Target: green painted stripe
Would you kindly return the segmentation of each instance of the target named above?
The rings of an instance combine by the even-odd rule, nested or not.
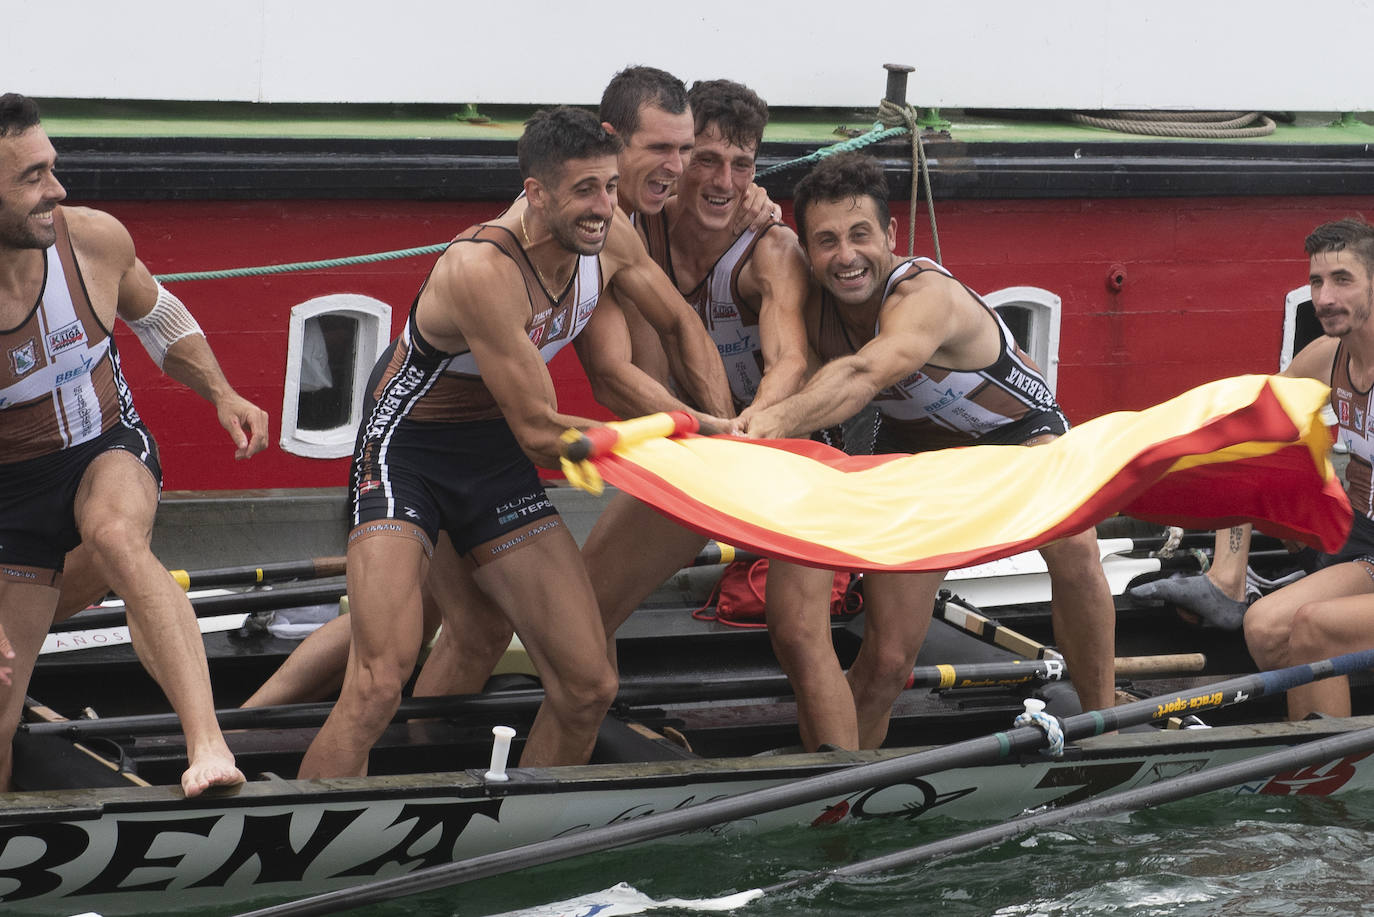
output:
[[[193,137],[327,139],[435,139],[515,141],[523,130],[523,122],[535,109],[531,106],[478,106],[476,111],[487,120],[470,120],[471,110],[463,105],[328,105],[40,99],[45,128],[52,137]],[[1216,141],[1158,138],[1115,132],[1069,123],[1053,111],[989,114],[941,109],[941,114],[950,119],[949,137],[958,142],[1164,142],[1185,144]],[[841,142],[871,130],[876,118],[876,108],[864,110],[783,108],[772,111],[764,142],[794,142],[823,146]],[[1374,142],[1374,116],[1367,112],[1338,122],[1336,113],[1299,113],[1294,123],[1281,123],[1270,137],[1232,141],[1237,143],[1323,145]]]

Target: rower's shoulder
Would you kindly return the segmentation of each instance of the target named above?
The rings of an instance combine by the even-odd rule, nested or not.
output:
[[[103,264],[119,268],[126,268],[134,262],[135,248],[131,234],[121,221],[111,214],[94,208],[78,206],[72,207],[63,205],[62,211],[73,246],[81,259],[89,263],[93,259]]]
[[[1283,371],[1282,375],[1295,378],[1312,378],[1329,384],[1331,380],[1332,365],[1340,342],[1339,338],[1324,335],[1309,343],[1294,357]]]
[[[629,217],[617,206],[613,214],[602,251],[602,263],[612,273],[618,267],[649,259],[648,253],[643,239]]]

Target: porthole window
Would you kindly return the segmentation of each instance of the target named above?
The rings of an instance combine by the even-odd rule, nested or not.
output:
[[[280,443],[285,451],[310,458],[337,458],[351,455],[368,377],[375,361],[390,339],[391,307],[374,298],[358,294],[330,294],[294,306],[291,313]]]
[[[1278,368],[1280,372],[1285,370],[1295,355],[1311,342],[1322,336],[1323,332],[1312,303],[1310,286],[1305,285],[1289,292],[1285,299],[1284,322],[1282,344]]]
[[[1020,346],[1043,372],[1051,391],[1056,391],[1059,359],[1059,342],[1062,301],[1057,295],[1037,287],[1020,286],[999,290],[984,297],[985,302],[997,312],[1009,329]]]

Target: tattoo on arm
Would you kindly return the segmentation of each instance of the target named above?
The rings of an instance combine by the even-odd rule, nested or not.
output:
[[[1243,529],[1237,525],[1229,528],[1228,546],[1231,553],[1239,553],[1241,549]]]

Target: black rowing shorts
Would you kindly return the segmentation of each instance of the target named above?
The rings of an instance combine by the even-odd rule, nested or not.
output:
[[[349,478],[353,529],[382,520],[409,521],[427,534],[431,551],[441,529],[446,530],[459,554],[467,554],[477,546],[529,527],[533,521],[558,514],[540,482],[535,466],[521,450],[512,431],[503,419],[452,423],[429,423],[401,420],[383,442],[358,444]]]
[[[147,467],[160,487],[162,475],[156,444],[146,427],[141,422],[131,427],[121,423],[92,440],[50,454],[0,466],[0,564],[7,572],[5,579],[30,579],[14,568],[33,568],[61,572],[66,553],[81,543],[74,515],[74,500],[85,471],[97,456],[112,450],[124,450],[134,455]]]

